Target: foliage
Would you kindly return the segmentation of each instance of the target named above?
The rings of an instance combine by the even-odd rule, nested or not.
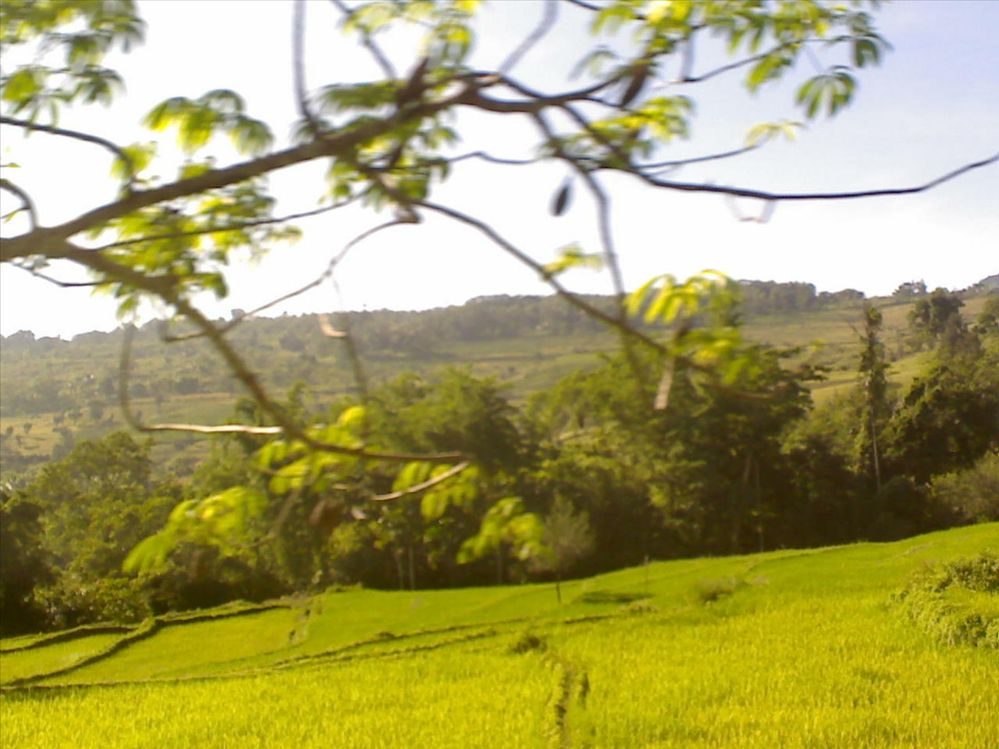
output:
[[[44,620],[43,613],[33,602],[31,596],[33,590],[49,581],[53,575],[48,558],[43,549],[43,531],[40,519],[42,511],[38,505],[8,493],[4,489],[0,494],[0,620],[4,634],[13,632],[37,630]]]
[[[916,340],[923,346],[933,346],[946,336],[953,337],[962,327],[960,312],[963,302],[955,295],[942,288],[937,288],[926,298],[919,298],[908,315],[909,325]]]
[[[593,551],[594,537],[586,513],[576,513],[571,502],[564,495],[557,495],[544,521],[541,552],[531,560],[531,567],[537,571],[550,571],[556,575],[556,598],[561,602],[561,579],[576,564]]]
[[[0,187],[22,202],[10,215],[26,230],[4,240],[2,259],[37,275],[59,260],[86,269],[98,291],[114,295],[122,318],[132,320],[144,301],[183,330],[166,340],[198,339],[227,367],[226,389],[239,383],[248,393],[228,425],[148,424],[129,404],[128,356],[121,358],[124,419],[149,431],[234,434],[246,456],[217,454],[190,487],[155,485],[148,450],[115,435],[102,443],[82,442],[64,425],[50,463],[24,491],[45,508],[44,525],[61,579],[37,595],[85,618],[137,599],[132,583],[117,578],[118,567],[161,582],[167,600],[176,601],[182,565],[194,585],[210,577],[231,593],[249,578],[300,589],[322,583],[358,561],[366,574],[394,562],[401,584],[406,557],[411,588],[419,571],[446,579],[460,561],[494,555],[500,582],[508,555],[521,565],[542,552],[543,516],[558,495],[571,496],[601,529],[596,548],[621,547],[619,554],[739,551],[796,540],[795,471],[816,456],[795,463],[781,443],[792,424],[807,412],[811,367],[785,368],[781,362],[797,354],[744,343],[735,309],[737,286],[714,271],[680,281],[666,273],[626,296],[610,226],[603,172],[630,175],[653,188],[762,198],[769,213],[780,194],[663,180],[658,160],[675,140],[692,135],[695,98],[680,92],[714,76],[740,70],[750,94],[791,74],[812,44],[823,43],[836,61],[798,84],[794,99],[806,119],[836,115],[854,99],[858,70],[877,64],[888,47],[862,6],[819,1],[742,3],[615,0],[601,4],[574,3],[596,38],[627,34],[630,41],[594,42],[581,48],[583,87],[544,95],[522,82],[514,72],[522,56],[551,30],[550,16],[494,70],[480,70],[473,58],[480,3],[475,0],[338,3],[343,33],[372,54],[382,73],[372,81],[305,83],[304,4],[295,5],[293,80],[299,119],[278,128],[249,112],[242,93],[216,87],[199,96],[172,96],[155,105],[142,122],[153,133],[174,132],[185,160],[175,165],[155,141],[122,145],[56,124],[77,103],[111,103],[124,78],[104,65],[106,54],[141,42],[143,27],[136,4],[127,0],[5,3],[0,30],[6,67],[0,79],[3,125],[105,149],[119,190],[113,201],[58,224],[39,226],[33,198],[5,177]],[[527,266],[575,308],[621,336],[624,352],[602,370],[558,386],[538,423],[522,424],[501,385],[456,369],[429,380],[413,375],[371,389],[348,316],[323,326],[324,338],[342,339],[355,393],[311,409],[299,387],[284,400],[274,396],[230,335],[244,318],[213,322],[197,307],[204,294],[227,296],[225,269],[243,250],[255,256],[299,235],[293,221],[354,202],[396,217],[354,238],[307,289],[330,280],[346,250],[373,233],[437,214],[476,230]],[[537,128],[536,161],[563,164],[572,174],[555,192],[552,214],[565,214],[576,180],[584,183],[598,210],[599,252],[569,244],[552,263],[540,263],[481,220],[432,201],[457,162],[490,154],[454,154],[459,110],[499,121],[520,116]],[[896,487],[968,463],[995,442],[978,424],[937,464],[921,460],[938,445],[953,389],[942,369],[909,398],[892,426]],[[324,177],[311,187],[322,208],[279,217],[267,179],[274,171],[319,160],[328,162]],[[977,341],[934,295],[917,321],[954,352],[975,358]],[[574,294],[563,284],[564,272],[598,262],[614,281],[614,297],[602,304]],[[171,369],[167,379],[143,386],[160,411],[165,388],[190,397],[207,389],[206,372]],[[318,366],[315,341],[284,332],[267,345],[296,363],[292,379]],[[381,52],[380,39],[411,32],[421,38],[419,53],[403,76]],[[782,121],[754,126],[740,154],[796,133],[800,123]],[[694,76],[694,39],[736,60]],[[38,378],[27,397],[28,405],[64,395],[57,381]],[[962,417],[987,404],[976,384],[952,411]],[[683,71],[666,93],[651,82],[677,61]],[[871,360],[869,391],[882,401],[885,372]],[[565,415],[578,421],[579,442],[566,446]],[[797,288],[786,304],[810,304],[815,290]],[[859,197],[855,194],[801,194],[794,199]],[[219,166],[232,147],[245,161]],[[386,504],[419,497],[419,510]],[[103,406],[93,399],[92,420],[103,417]],[[89,590],[94,599],[77,603],[71,596]],[[106,373],[95,386],[111,396]],[[636,530],[643,543],[621,545]],[[290,144],[274,135],[292,130]]]
[[[962,644],[999,649],[999,558],[987,552],[971,559],[959,560],[920,571],[894,599],[900,603],[911,620],[948,645]]]
[[[985,522],[999,520],[999,452],[992,451],[986,454],[969,468],[935,476],[931,484],[931,493],[935,500],[942,505],[953,509],[969,520],[975,522]]]

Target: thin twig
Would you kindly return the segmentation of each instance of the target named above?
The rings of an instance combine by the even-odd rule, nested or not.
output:
[[[37,213],[33,201],[27,192],[6,178],[0,178],[0,188],[16,196],[22,201],[22,205],[18,208],[2,216],[5,220],[10,217],[21,211],[28,212],[29,222],[33,231],[38,226]]]
[[[253,309],[241,316],[233,319],[221,326],[213,326],[219,333],[224,334],[230,331],[246,320],[254,317],[260,313],[279,304],[301,295],[318,286],[331,277],[334,270],[352,248],[365,239],[382,230],[404,223],[408,222],[396,219],[379,225],[363,232],[352,239],[335,255],[331,259],[322,273],[311,281],[296,289],[271,300]],[[203,332],[195,332],[178,336],[168,335],[161,336],[164,341],[171,343],[195,339],[206,336]]]
[[[740,156],[760,148],[760,144],[756,144],[721,152],[702,156],[683,159],[668,160],[643,164],[634,164],[634,168],[642,171],[649,170],[672,169],[687,165],[725,159]]]
[[[38,278],[61,288],[95,287],[100,285],[105,282],[99,281],[73,282],[62,281],[41,272],[29,266],[23,265],[17,262],[13,262],[13,267],[20,269]]]
[[[621,330],[621,342],[628,362],[639,388],[644,387],[644,378],[640,365],[633,349],[631,337],[623,331],[629,327],[627,319],[626,290],[618,256],[615,249],[611,221],[610,199],[591,172],[565,153],[547,122],[540,112],[533,117],[546,141],[555,144],[556,155],[563,160],[577,173],[587,186],[597,205],[597,214],[598,228],[604,261],[610,275],[615,299],[616,314]]]
[[[101,251],[145,242],[178,239],[208,234],[235,231],[282,223],[323,214],[346,206],[358,199],[360,194],[334,204],[318,208],[282,216],[224,225],[206,227],[183,232],[156,234],[113,242],[89,249],[93,251]]]
[[[470,159],[480,159],[489,162],[504,165],[523,166],[538,163],[542,160],[541,157],[537,157],[525,159],[518,159],[498,157],[483,151],[474,151],[457,156],[439,160],[451,164]]]
[[[502,75],[508,74],[520,61],[551,29],[557,19],[558,13],[558,6],[555,0],[545,0],[542,18],[537,26],[523,41],[518,47],[511,52],[498,68],[498,72]]]
[[[367,29],[361,28],[359,30],[362,44],[371,54],[381,69],[387,79],[394,80],[399,77],[393,65],[375,41],[370,33]],[[356,12],[348,8],[342,0],[332,0],[333,3],[348,21]]]
[[[495,244],[522,263],[530,268],[562,298],[588,315],[602,322],[612,328],[626,333],[659,353],[666,353],[666,349],[662,344],[593,305],[567,289],[539,262],[504,238],[489,225],[469,215],[446,206],[424,200],[413,202],[418,206],[445,216],[476,229],[487,237]]]
[[[0,114],[0,125],[9,125],[32,131],[36,131],[86,142],[100,146],[112,152],[116,157],[121,159],[127,165],[129,176],[127,183],[130,189],[135,177],[134,163],[132,159],[123,148],[108,140],[92,134],[50,125],[45,125]]]
[[[379,502],[393,501],[416,494],[421,493],[450,479],[464,471],[471,465],[471,461],[463,461],[437,476],[403,490],[385,494],[375,495],[368,499]]]
[[[969,172],[999,162],[999,152],[991,157],[967,164],[920,185],[900,188],[880,188],[856,191],[800,193],[783,193],[731,186],[678,182],[658,179],[634,169],[626,169],[620,171],[633,174],[647,183],[657,187],[679,191],[709,193],[754,198],[769,201],[802,201],[841,200],[876,197],[915,194],[927,191]]]
[[[309,108],[305,78],[304,51],[304,37],[306,0],[295,0],[293,10],[293,76],[296,101],[300,116],[305,120],[313,138],[318,139],[322,137],[322,127]]]

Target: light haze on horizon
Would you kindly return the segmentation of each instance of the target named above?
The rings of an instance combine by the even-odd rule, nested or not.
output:
[[[618,175],[604,179],[613,197],[615,239],[630,288],[664,271],[681,277],[712,267],[739,279],[813,282],[819,290],[859,289],[870,295],[887,295],[901,282],[922,279],[931,287],[962,288],[999,271],[999,166],[991,165],[920,195],[852,201],[780,204],[768,224],[739,222],[721,197],[650,190]],[[999,2],[926,2],[891,3],[875,15],[878,29],[894,47],[879,67],[861,70],[855,103],[836,118],[811,122],[795,143],[775,143],[741,158],[684,168],[676,178],[781,191],[831,191],[914,186],[999,152]],[[277,0],[240,4],[238,33],[218,34],[233,23],[233,2],[197,2],[197,16],[174,1],[143,0],[139,11],[148,24],[145,43],[128,56],[114,55],[106,63],[123,74],[128,89],[109,110],[94,107],[67,109],[59,124],[101,134],[119,143],[159,139],[162,153],[170,153],[174,134],[146,132],[138,123],[150,108],[171,95],[197,96],[212,88],[232,88],[245,97],[248,113],[266,120],[282,147],[295,117],[290,60],[291,4]],[[379,234],[355,248],[337,275],[346,309],[426,309],[493,294],[546,294],[551,290],[532,273],[467,229],[429,217],[423,223]],[[554,258],[559,247],[577,241],[588,251],[597,251],[593,206],[579,183],[567,215],[554,220],[549,214],[550,199],[567,175],[563,165],[543,164],[524,169],[464,162],[431,198],[491,221],[498,231],[544,263]],[[26,142],[11,128],[3,128],[3,159],[18,153],[19,181],[37,201],[42,224],[57,223],[114,197],[102,150],[36,133]],[[260,263],[238,265],[229,274],[231,297],[203,305],[213,317],[227,316],[231,308],[250,309],[318,277],[331,256],[356,234],[386,220],[386,215],[353,208],[299,223],[305,235],[296,245],[278,247]],[[740,87],[741,75],[682,91],[698,102],[690,139],[663,150],[663,158],[696,156],[742,145],[747,129],[758,122],[802,118],[792,105],[794,82],[813,72],[800,66],[802,73],[753,97]],[[0,267],[0,334],[23,330],[64,337],[117,327],[113,302],[80,289],[58,289],[6,264]],[[337,81],[373,79],[379,75],[365,52],[335,30],[332,4],[312,4],[307,35],[310,88]],[[535,25],[541,8],[537,2],[504,0],[484,11],[474,61],[492,67]],[[562,7],[566,28],[525,58],[514,75],[540,88],[555,89],[580,56],[581,17]],[[456,153],[482,148],[500,156],[528,157],[536,141],[532,130],[520,121],[485,122],[476,114],[458,122],[463,139]],[[313,164],[277,172],[270,181],[278,215],[313,208],[322,189],[322,166]],[[342,301],[326,286],[273,310],[295,314],[338,309]],[[575,270],[564,277],[571,289],[587,293],[609,293],[606,274]],[[402,71],[411,65],[410,43],[405,39],[389,50]],[[219,148],[220,164],[238,158]],[[759,206],[739,203],[740,212],[759,212]],[[52,274],[83,281],[54,267]]]

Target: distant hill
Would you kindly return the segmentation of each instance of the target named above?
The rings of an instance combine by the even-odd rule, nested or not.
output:
[[[463,305],[418,312],[366,311],[333,316],[333,326],[348,326],[357,341],[369,378],[378,382],[410,370],[426,375],[445,366],[467,366],[478,376],[492,376],[508,384],[515,399],[550,386],[570,372],[599,364],[599,354],[615,349],[619,340],[602,325],[554,296],[493,296],[473,299]],[[69,341],[21,332],[1,338],[0,466],[6,473],[63,454],[78,440],[94,437],[123,426],[117,403],[118,368],[123,331],[79,334]],[[852,383],[856,366],[858,308],[865,296],[857,290],[818,294],[812,284],[741,281],[746,335],[771,345],[804,347],[797,360],[828,366],[832,371],[822,393]],[[129,391],[135,408],[148,420],[176,420],[215,423],[226,420],[242,390],[204,339],[164,344],[160,325],[149,323],[136,331]],[[317,314],[242,320],[228,336],[274,394],[281,395],[298,382],[306,384],[309,405],[321,412],[333,398],[352,392],[353,374],[342,342],[323,335]],[[905,344],[906,313],[913,297],[875,300],[885,315],[885,342],[899,363],[898,376],[908,377],[913,370]],[[159,438],[156,456],[189,465],[197,457],[196,437],[176,434]],[[585,299],[603,309],[612,310],[612,298],[591,295]],[[980,301],[969,295],[965,311],[973,317]]]

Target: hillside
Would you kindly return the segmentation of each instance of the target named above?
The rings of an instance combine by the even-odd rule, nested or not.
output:
[[[549,387],[569,373],[598,365],[601,353],[615,350],[619,340],[600,325],[554,297],[492,297],[469,301],[465,306],[417,312],[353,312],[345,319],[358,340],[368,377],[376,383],[410,370],[424,375],[447,366],[466,366],[477,376],[491,376],[506,384],[516,399]],[[69,341],[21,333],[2,339],[0,421],[4,470],[16,470],[66,454],[73,444],[123,427],[117,404],[118,369],[123,333],[82,334]],[[747,338],[774,346],[803,347],[793,361],[829,367],[828,379],[814,386],[817,401],[854,382],[858,351],[859,292],[818,295],[809,285],[743,282],[745,330]],[[218,423],[231,416],[240,389],[204,340],[163,344],[158,327],[150,324],[137,331],[130,388],[134,409],[147,420]],[[306,383],[306,404],[321,412],[334,398],[353,392],[351,365],[341,342],[323,336],[316,316],[249,319],[233,329],[231,339],[274,392],[281,395],[298,382]],[[885,315],[884,339],[894,363],[890,376],[902,385],[912,379],[921,359],[906,346],[906,316],[914,302],[891,298],[873,300]],[[156,458],[184,475],[199,458],[199,440],[192,435],[157,436]],[[964,297],[963,316],[972,321],[984,303],[984,293]],[[607,306],[608,298],[591,297],[593,304]]]
[[[928,534],[899,542],[656,563],[564,584],[561,606],[550,584],[403,593],[350,589],[240,610],[239,606],[146,622],[136,628],[110,627],[0,641],[4,745],[23,747],[330,747],[717,747],[848,748],[943,747],[973,749],[999,745],[999,614],[996,563],[926,599],[912,583],[927,566],[999,551],[999,523]],[[977,620],[978,629],[951,625]]]

